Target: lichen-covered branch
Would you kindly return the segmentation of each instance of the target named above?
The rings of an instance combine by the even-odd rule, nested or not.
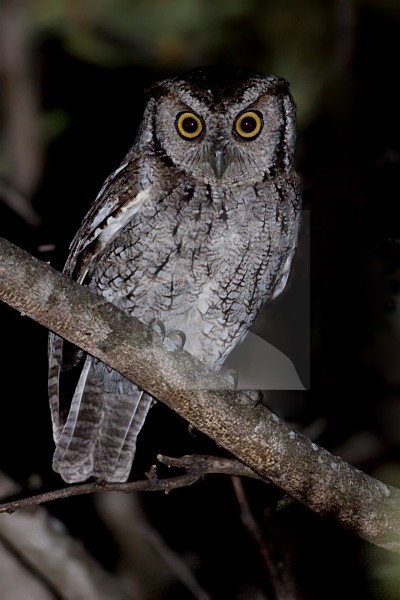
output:
[[[81,287],[3,239],[0,239],[0,299],[77,345],[119,371],[185,418],[195,427],[208,435],[256,472],[317,513],[329,516],[361,537],[380,546],[400,552],[400,491],[368,476],[290,429],[270,411],[254,401],[254,395],[228,389],[227,381],[221,376],[210,371],[185,351],[168,352],[156,336],[150,336],[147,328],[137,320],[130,317],[85,287]]]

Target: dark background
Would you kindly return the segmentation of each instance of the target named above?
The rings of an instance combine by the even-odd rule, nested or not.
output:
[[[267,328],[281,306],[289,312],[300,332],[295,345],[275,335],[274,343],[289,353],[306,385],[311,354],[311,392],[269,394],[269,405],[320,444],[378,478],[395,485],[399,483],[400,401],[400,121],[399,62],[400,6],[398,1],[304,0],[232,1],[165,1],[58,2],[29,5],[7,0],[0,12],[4,61],[0,61],[1,175],[0,234],[61,270],[72,238],[106,176],[117,167],[133,140],[143,107],[143,90],[157,80],[199,64],[235,64],[288,78],[298,107],[299,132],[297,161],[304,188],[304,208],[311,212],[311,333],[304,306],[296,308],[296,286],[307,287],[307,243],[300,249],[288,291],[264,313],[261,322]],[[364,543],[296,504],[275,512],[281,493],[244,481],[250,504],[272,549],[298,587],[298,598],[352,597],[393,599],[400,597],[400,578],[393,557]],[[168,496],[152,494],[141,497],[146,514],[173,549],[192,560],[197,576],[213,598],[256,598],[258,589],[271,598],[270,578],[252,541],[241,523],[230,480],[216,477]],[[2,418],[0,422],[1,468],[27,489],[35,474],[47,489],[62,485],[58,476],[51,471],[52,441],[46,389],[46,331],[4,305],[0,306],[2,353]],[[189,435],[186,424],[157,404],[142,434],[135,475],[140,477],[159,451],[176,456],[193,451],[221,452],[201,436]],[[48,506],[110,571],[119,563],[114,544],[93,507],[91,498],[75,498]],[[19,105],[12,100],[12,69],[21,69],[16,55],[6,62],[5,41],[10,35],[10,13],[22,27],[25,66],[27,115],[18,115]],[[191,598],[183,588],[171,587],[157,598]],[[18,212],[11,198],[18,189],[31,207]],[[25,133],[27,138],[18,151],[14,137]],[[18,124],[29,123],[19,134]],[[24,176],[28,164],[36,165]]]

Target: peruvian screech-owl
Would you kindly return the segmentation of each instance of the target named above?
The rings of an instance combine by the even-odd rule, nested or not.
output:
[[[217,371],[230,351],[242,340],[265,301],[278,295],[286,284],[296,244],[300,210],[299,180],[293,165],[295,138],[295,107],[285,80],[274,76],[267,77],[240,69],[207,67],[195,69],[157,84],[150,89],[141,125],[135,143],[117,170],[108,178],[73,241],[64,272],[73,279],[92,288],[111,302],[146,324],[160,319],[167,330],[181,330],[186,336],[185,349]],[[50,365],[49,388],[54,437],[56,446],[52,467],[68,482],[82,481],[92,476],[108,481],[125,481],[129,475],[135,451],[137,437],[153,400],[150,396],[112,369],[52,334],[50,338]]]

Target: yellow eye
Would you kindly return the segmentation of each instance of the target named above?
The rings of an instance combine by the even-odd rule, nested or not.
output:
[[[176,127],[179,134],[185,139],[192,140],[200,136],[203,131],[204,127],[203,122],[201,118],[195,114],[191,112],[182,112],[177,115],[176,122]]]
[[[258,111],[246,111],[238,116],[235,122],[234,128],[237,134],[241,137],[248,140],[253,139],[258,136],[262,128],[263,124],[262,114]]]

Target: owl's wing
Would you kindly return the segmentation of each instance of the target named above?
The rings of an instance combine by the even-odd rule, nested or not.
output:
[[[283,254],[286,258],[276,279],[275,285],[271,295],[271,299],[277,298],[284,290],[288,281],[294,256],[296,249],[296,242],[300,225],[300,219],[298,215],[301,209],[301,184],[300,179],[295,172],[292,172],[291,177],[279,183],[280,192],[286,199],[287,204],[290,208],[291,213],[281,220],[281,227],[290,228],[290,235],[283,236],[283,240],[287,240],[282,249]]]
[[[70,251],[63,272],[80,283],[83,283],[90,267],[97,255],[109,245],[123,228],[141,208],[144,203],[150,196],[152,189],[151,183],[144,187],[139,184],[139,173],[140,165],[138,160],[129,159],[121,164],[119,168],[108,177],[81,225],[70,246]]]
[[[82,481],[93,475],[106,481],[125,481],[129,474],[135,450],[137,436],[152,402],[151,397],[141,391],[136,385],[63,339],[51,333],[49,337],[49,398],[54,438],[56,446],[52,467],[69,483]],[[150,186],[143,189],[138,183],[137,161],[131,160],[124,163],[108,178],[81,226],[71,245],[70,253],[63,272],[83,284],[93,262],[99,253],[106,248],[140,208],[150,194]]]

